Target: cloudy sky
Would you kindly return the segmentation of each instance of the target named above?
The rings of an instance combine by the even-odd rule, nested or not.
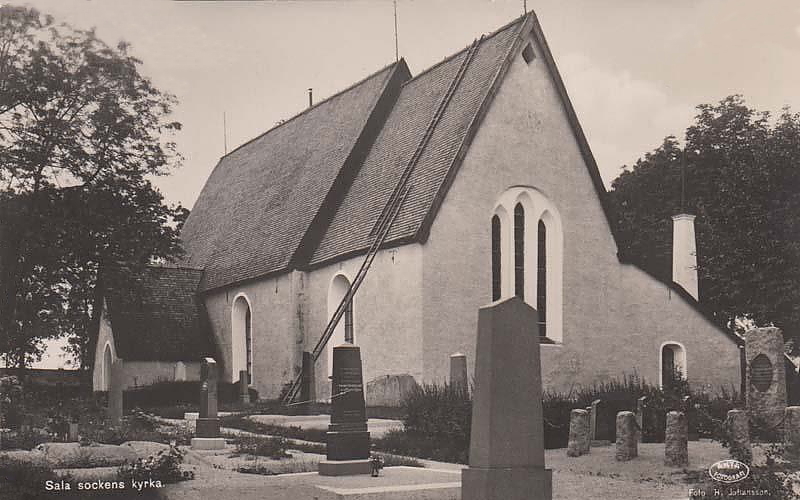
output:
[[[95,27],[99,37],[111,45],[123,39],[132,45],[132,53],[143,60],[142,72],[180,101],[174,117],[185,126],[176,139],[185,160],[182,168],[156,182],[169,201],[191,207],[212,168],[224,151],[223,112],[227,118],[228,151],[305,108],[308,88],[313,87],[316,101],[332,94],[395,60],[392,0],[302,1],[47,0],[21,1],[81,29]],[[715,102],[730,94],[741,93],[754,108],[778,112],[784,104],[800,111],[800,3],[795,0],[672,0],[528,0],[528,6],[536,11],[607,185],[622,168],[659,144],[665,135],[681,135],[694,116],[696,104]],[[523,13],[523,0],[397,0],[400,52],[415,74],[467,45],[475,38],[508,22]]]

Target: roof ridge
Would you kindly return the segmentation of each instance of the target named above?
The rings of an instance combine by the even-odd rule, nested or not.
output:
[[[403,87],[416,80],[420,77],[428,73],[434,69],[448,62],[469,50],[472,45],[477,41],[479,46],[500,33],[511,27],[522,20],[531,13],[529,13],[515,19],[501,27],[490,33],[482,35],[476,38],[468,45],[462,49],[446,57],[440,61],[423,70],[418,74],[414,76],[403,84]]]
[[[403,58],[399,60],[391,63],[368,75],[345,88],[306,108],[289,118],[284,120],[260,134],[241,144],[227,153],[220,157],[220,161],[247,145],[263,137],[273,131],[281,127],[327,102],[351,90],[383,72],[389,70],[394,66],[397,66]]]

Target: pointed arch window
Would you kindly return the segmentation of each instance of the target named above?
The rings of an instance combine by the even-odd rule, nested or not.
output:
[[[351,297],[351,300],[347,302],[344,314],[344,339],[345,343],[354,344],[353,317],[353,302]]]
[[[495,301],[501,299],[501,224],[500,219],[497,215],[493,215],[491,222],[491,229],[492,285],[492,300]]]
[[[537,233],[537,303],[536,307],[538,314],[539,335],[543,337],[547,336],[547,255],[546,251],[547,247],[547,232],[546,227],[543,221],[539,219]]]
[[[252,325],[250,308],[248,307],[245,313],[245,335],[246,357],[247,384],[251,384],[252,364]]]
[[[524,209],[521,203],[517,203],[514,209],[514,257],[515,295],[524,300],[524,277],[525,273],[524,262],[524,254],[525,250],[524,246],[525,232],[525,214]]]

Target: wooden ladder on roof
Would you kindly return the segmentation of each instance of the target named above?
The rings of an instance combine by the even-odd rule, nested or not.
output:
[[[380,248],[385,242],[403,203],[411,188],[410,178],[429,142],[437,125],[441,119],[458,86],[463,79],[468,66],[478,49],[483,36],[471,44],[456,74],[438,105],[436,110],[419,143],[402,174],[375,224],[369,234],[372,239],[366,255],[355,277],[311,353],[313,362],[317,361],[333,334],[335,329],[364,279]],[[299,395],[303,380],[303,373],[301,369],[283,399],[283,404],[292,404]]]

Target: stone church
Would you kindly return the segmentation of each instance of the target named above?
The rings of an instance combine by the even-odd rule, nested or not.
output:
[[[531,12],[414,76],[402,58],[257,137],[219,159],[181,232],[186,256],[178,267],[152,268],[142,279],[144,294],[135,304],[113,294],[106,297],[95,363],[95,389],[107,387],[110,361],[122,359],[129,386],[167,379],[197,379],[199,358],[211,354],[220,360],[224,380],[234,382],[243,369],[262,398],[274,398],[300,372],[303,352],[312,350],[362,264],[378,221],[403,172],[410,169],[409,192],[363,283],[316,364],[314,385],[318,400],[330,398],[331,346],[350,341],[361,347],[365,382],[389,375],[409,374],[418,382],[445,381],[451,353],[465,353],[471,373],[475,356],[478,307],[517,294],[539,311],[530,333],[540,336],[544,388],[563,391],[635,373],[655,385],[676,368],[696,387],[740,387],[742,340],[716,326],[697,303],[693,216],[682,214],[674,218],[674,280],[661,282],[620,257],[600,174],[535,15]]]

